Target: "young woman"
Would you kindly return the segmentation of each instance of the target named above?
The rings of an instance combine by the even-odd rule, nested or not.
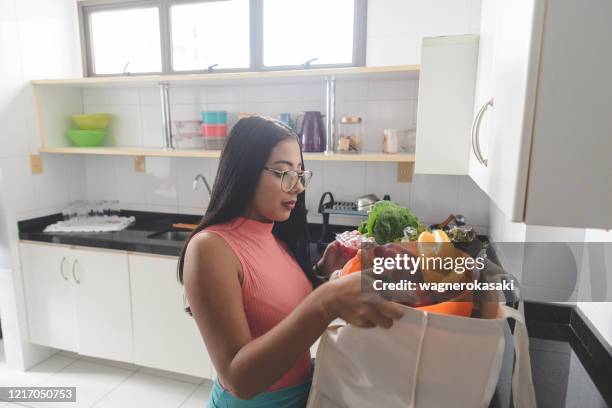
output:
[[[400,306],[373,295],[368,297],[362,294],[359,272],[338,280],[320,283],[345,262],[334,244],[328,246],[323,256],[313,267],[310,262],[304,191],[312,174],[305,169],[297,134],[280,122],[260,117],[250,117],[241,120],[234,126],[222,154],[208,209],[201,222],[183,248],[179,264],[179,279],[185,286],[191,312],[197,324],[218,375],[208,403],[208,407],[272,407],[276,408],[303,407],[307,400],[312,376],[309,349],[333,319],[340,318],[359,327],[389,327],[403,314]]]

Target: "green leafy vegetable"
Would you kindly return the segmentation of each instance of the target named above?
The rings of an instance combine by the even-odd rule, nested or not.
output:
[[[363,234],[367,234],[367,220],[365,220],[359,225],[358,229],[359,233]]]
[[[408,209],[390,201],[379,201],[373,205],[372,209],[369,214],[367,222],[367,232],[369,236],[374,238],[378,244],[383,244],[401,240],[404,228],[411,226],[417,229],[420,224],[418,218]]]

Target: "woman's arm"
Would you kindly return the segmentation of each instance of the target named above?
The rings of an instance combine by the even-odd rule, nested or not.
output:
[[[243,307],[240,280],[240,263],[231,248],[217,235],[204,232],[193,238],[187,248],[184,269],[184,282],[192,312],[217,372],[231,393],[240,399],[249,399],[262,392],[285,374],[324,331],[329,323],[337,317],[362,327],[392,326],[392,319],[400,318],[403,312],[400,306],[376,297],[365,297],[361,292],[359,274],[324,284],[315,290],[283,320],[267,333],[255,339],[251,337]]]

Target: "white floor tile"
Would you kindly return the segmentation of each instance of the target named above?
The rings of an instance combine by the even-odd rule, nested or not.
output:
[[[81,360],[90,362],[119,368],[127,370],[134,371],[138,370],[140,367],[136,365],[129,363],[117,361],[103,359],[87,356],[81,356]]]
[[[56,373],[43,382],[40,386],[51,386],[76,387],[76,403],[54,403],[54,407],[67,407],[71,408],[80,407],[89,407],[104,397],[134,372],[132,371],[106,365],[98,364],[82,360],[78,360],[61,371]],[[29,405],[35,408],[47,408],[49,403],[29,403]]]
[[[137,372],[113,390],[94,406],[97,408],[136,408],[140,407],[153,408],[157,407],[164,408],[168,408],[177,407],[191,395],[198,386],[194,384],[178,381]]]
[[[179,408],[204,408],[211,392],[212,387],[212,383],[210,381],[206,381],[196,389],[196,390]]]
[[[148,367],[142,367],[139,371],[139,373],[147,374],[159,377],[167,378],[173,380],[184,382],[193,383],[191,384],[199,385],[203,383],[204,379],[199,377],[192,376],[168,371],[156,369]]]
[[[75,358],[68,357],[58,353],[25,372],[13,370],[9,370],[4,367],[0,367],[0,384],[8,386],[34,386],[40,384],[49,378],[54,374],[70,365],[71,363],[75,362]]]

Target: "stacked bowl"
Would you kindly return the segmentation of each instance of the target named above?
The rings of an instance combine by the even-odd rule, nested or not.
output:
[[[96,147],[102,145],[106,136],[108,125],[111,119],[111,114],[83,114],[71,116],[72,122],[76,125],[78,129],[72,129],[68,131],[67,136],[76,146],[83,147]]]

